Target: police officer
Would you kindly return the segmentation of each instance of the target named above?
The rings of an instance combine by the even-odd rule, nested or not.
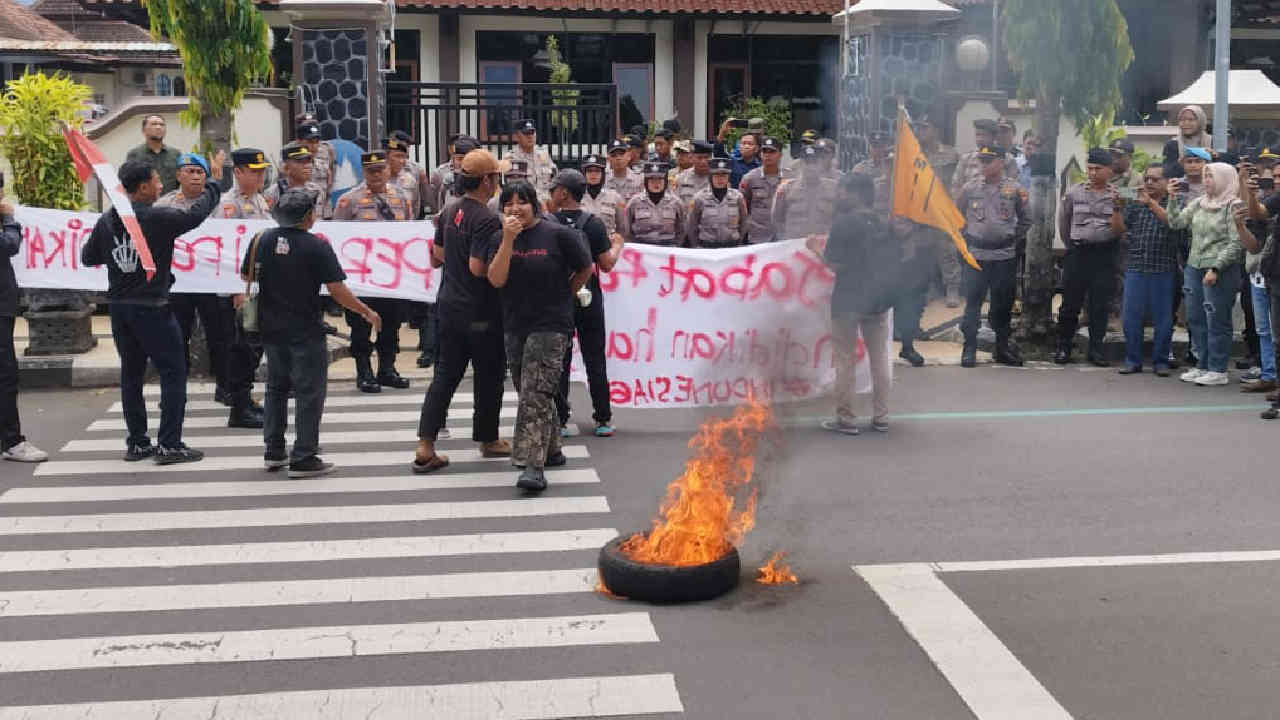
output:
[[[819,139],[814,143],[814,147],[818,150],[822,158],[822,164],[823,172],[827,177],[837,180],[844,174],[835,164],[838,147],[834,140],[825,137]]]
[[[748,215],[746,204],[741,192],[729,186],[734,164],[729,158],[721,157],[712,160],[710,166],[710,186],[698,192],[694,197],[687,225],[688,231],[687,246],[697,248],[718,248],[740,246],[743,241],[744,222]]]
[[[975,150],[962,155],[951,178],[950,187],[952,197],[956,197],[964,187],[974,180],[981,179],[983,175],[981,160],[978,155],[978,149],[995,147],[995,137],[998,131],[997,122],[992,119],[979,119],[974,121]],[[1012,176],[1017,180],[1017,172]]]
[[[336,154],[332,145],[327,141],[321,140],[322,134],[319,124],[314,115],[303,113],[296,118],[296,140],[309,150],[313,158],[313,170],[311,180],[322,189],[325,212],[329,213],[329,197],[333,190]],[[321,218],[329,219],[327,214]]]
[[[261,428],[263,424],[263,409],[251,398],[255,374],[261,362],[263,350],[258,339],[247,334],[237,319],[233,303],[223,303],[223,312],[227,313],[233,329],[226,365],[227,391],[231,404],[228,427]],[[271,219],[268,203],[261,192],[265,177],[265,169],[269,165],[263,152],[255,148],[240,148],[232,152],[234,187],[222,196],[220,211],[214,213],[224,218],[266,220]],[[235,305],[243,298],[237,297]]]
[[[675,161],[672,145],[675,139],[675,134],[670,128],[664,127],[655,131],[653,141],[655,158],[652,160],[671,166],[675,166]]]
[[[693,146],[691,141],[687,139],[681,139],[672,144],[676,162],[674,167],[670,169],[669,185],[674,186],[675,178],[680,172],[693,167]]]
[[[309,149],[301,143],[291,143],[282,148],[281,154],[283,166],[280,178],[263,192],[264,197],[271,208],[284,190],[292,188],[301,188],[312,192],[316,198],[315,214],[319,218],[327,218],[331,215],[326,192],[321,184],[313,180],[314,165],[314,157]]]
[[[823,157],[815,145],[803,145],[800,150],[800,173],[798,178],[788,180],[779,185],[773,204],[773,221],[778,239],[784,240],[815,235],[826,235],[830,230],[834,214],[837,185],[835,180],[823,174]]]
[[[875,184],[875,209],[887,213],[891,200],[889,193],[890,178],[893,168],[890,152],[892,145],[892,138],[886,132],[874,131],[868,135],[868,145],[869,157],[856,164],[850,172],[863,173],[872,178]],[[815,149],[820,148],[820,141],[814,145]]]
[[[667,169],[660,163],[647,163],[644,167],[645,191],[633,196],[626,206],[622,224],[622,231],[627,242],[666,246],[675,246],[680,244],[685,237],[686,205],[667,190]]]
[[[580,202],[581,208],[600,218],[604,223],[609,234],[620,233],[620,224],[625,214],[626,202],[617,192],[605,186],[604,178],[606,165],[606,159],[596,153],[585,157],[582,162],[582,170],[586,184],[585,192]]]
[[[633,128],[632,132],[624,136],[623,140],[627,143],[629,151],[629,167],[635,173],[642,173],[647,157],[647,143],[643,128]]]
[[[533,120],[525,119],[518,122],[515,135],[517,144],[508,155],[512,161],[520,160],[527,163],[529,177],[538,194],[539,200],[545,204],[549,198],[551,181],[557,169],[548,152],[543,148],[536,147],[537,129]]]
[[[937,128],[928,115],[922,115],[911,123],[917,139],[937,178],[953,178],[960,157],[954,148],[939,141]],[[944,233],[935,229],[922,230],[923,235],[932,237],[938,259],[939,271],[942,277],[945,295],[945,303],[947,307],[956,308],[961,306],[960,290],[962,282],[961,259],[950,238]]]
[[[677,175],[674,192],[684,204],[686,208],[691,208],[694,196],[701,190],[710,186],[710,165],[713,149],[711,144],[703,141],[693,141],[693,166]]]
[[[1118,251],[1118,239],[1124,232],[1120,198],[1108,183],[1111,177],[1113,159],[1108,149],[1094,148],[1088,152],[1087,181],[1071,187],[1064,195],[1059,214],[1059,235],[1067,246],[1063,269],[1063,297],[1058,319],[1059,345],[1053,361],[1059,364],[1071,363],[1072,345],[1079,322],[1079,315],[1087,293],[1089,302],[1089,347],[1087,358],[1094,366],[1105,367],[1109,365],[1103,346],[1107,326],[1108,310],[1114,288],[1115,255]]]
[[[402,131],[397,131],[384,139],[383,144],[387,158],[389,182],[403,193],[410,202],[410,219],[416,220],[422,216],[423,204],[423,190],[429,181],[419,168],[416,172],[410,168],[408,155],[409,145],[407,140],[397,135]]]
[[[346,317],[351,330],[351,351],[357,367],[357,386],[362,392],[377,393],[384,386],[400,389],[409,387],[409,381],[398,374],[395,367],[395,360],[399,349],[398,332],[402,317],[402,302],[396,299],[384,298],[370,298],[363,301],[382,317],[382,326],[377,335],[378,369],[375,377],[369,359],[373,348],[370,342],[372,326],[356,313],[347,310]],[[404,221],[409,220],[409,201],[398,189],[389,183],[387,160],[384,151],[362,153],[364,181],[340,198],[334,212],[334,220],[364,222]]]
[[[790,177],[790,172],[781,167],[781,144],[776,138],[767,136],[761,139],[761,166],[750,171],[742,178],[739,188],[744,198],[749,216],[747,224],[745,241],[754,244],[770,242],[776,239],[772,216],[772,204],[778,187],[783,180]]]
[[[1016,287],[1018,245],[1023,242],[1031,223],[1026,193],[1016,181],[1005,176],[1003,148],[979,148],[978,156],[983,163],[984,177],[967,183],[956,200],[957,207],[965,213],[966,223],[963,233],[967,244],[982,269],[976,270],[966,264],[963,268],[966,305],[961,328],[964,336],[961,366],[970,368],[976,365],[977,335],[981,308],[989,289],[991,297],[988,317],[996,337],[995,362],[1012,366],[1021,366],[1023,362],[1016,348],[1010,341],[1010,323]]]
[[[644,180],[642,174],[633,172],[630,167],[630,154],[628,145],[623,140],[614,140],[609,142],[607,149],[608,164],[609,168],[604,183],[604,187],[617,192],[624,202],[628,202],[632,197],[644,191]]]

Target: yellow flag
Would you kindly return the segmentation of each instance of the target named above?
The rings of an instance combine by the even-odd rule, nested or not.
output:
[[[906,120],[904,113],[900,109],[898,119],[893,191],[893,214],[921,224],[936,228],[948,234],[967,263],[976,269],[980,269],[978,262],[973,258],[960,231],[965,226],[965,219],[950,197],[943,182],[935,173]]]

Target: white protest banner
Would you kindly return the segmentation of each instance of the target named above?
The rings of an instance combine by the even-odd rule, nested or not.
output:
[[[434,302],[441,274],[430,267],[429,250],[434,228],[430,221],[393,223],[362,223],[318,222],[312,231],[331,243],[346,273],[348,286],[359,296],[395,297],[424,302]],[[23,228],[24,241],[19,255],[12,259],[19,287],[32,288],[106,290],[107,268],[81,266],[80,250],[91,234],[99,215],[19,206],[15,216]],[[210,219],[176,241],[173,256],[174,292],[233,294],[244,291],[244,283],[239,274],[239,263],[256,232],[277,225],[271,220]]]
[[[830,391],[835,378],[833,340],[830,330],[830,300],[835,276],[799,239],[732,249],[682,249],[627,244],[613,272],[602,276],[607,333],[606,354],[612,404],[623,407],[658,408],[737,404],[750,397],[777,403],[813,399]],[[864,344],[858,340],[855,389],[861,394],[871,390],[870,369]],[[585,381],[580,353],[575,349],[572,380]]]

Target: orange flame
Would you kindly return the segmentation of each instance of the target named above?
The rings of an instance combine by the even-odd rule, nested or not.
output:
[[[757,570],[758,574],[756,582],[767,585],[786,584],[797,584],[799,580],[790,567],[784,560],[786,553],[778,550],[771,557],[766,564]]]
[[[751,487],[742,509],[738,509],[736,496],[752,484],[755,465],[754,453],[765,431],[773,426],[773,414],[768,406],[752,400],[736,409],[730,418],[714,418],[704,422],[689,444],[695,454],[687,463],[684,473],[669,485],[658,516],[648,534],[635,534],[622,543],[620,551],[636,562],[674,566],[689,566],[709,563],[727,554],[755,525],[757,488]]]

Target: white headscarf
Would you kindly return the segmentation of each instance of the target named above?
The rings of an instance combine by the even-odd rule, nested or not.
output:
[[[1238,173],[1231,165],[1224,163],[1212,163],[1206,166],[1204,175],[1205,195],[1199,199],[1201,206],[1209,209],[1216,210],[1226,207],[1232,202],[1238,199],[1239,191]]]

